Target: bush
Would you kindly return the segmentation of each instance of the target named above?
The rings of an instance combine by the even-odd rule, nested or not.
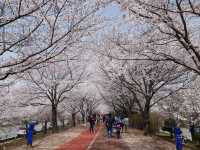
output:
[[[170,133],[171,134],[171,138],[173,138],[173,129],[176,125],[176,123],[175,119],[171,118],[169,118],[164,121],[164,126],[162,128],[163,131],[166,131]]]
[[[134,114],[130,117],[132,118],[129,118],[130,122],[130,126],[134,128],[141,129],[142,129],[143,125],[143,120],[140,114]]]
[[[159,132],[159,130],[162,125],[163,120],[161,116],[159,116],[161,115],[155,112],[151,112],[153,113],[150,113],[150,131],[152,134],[156,134],[154,133]],[[130,126],[134,128],[141,129],[143,129],[143,119],[141,115],[139,114],[133,114],[130,119]]]
[[[150,115],[150,131],[153,135],[154,134],[156,133],[159,132],[160,127],[161,128],[163,120],[163,117],[159,115],[161,114],[154,112],[153,111]]]
[[[192,136],[192,140],[195,144],[196,143],[200,144],[200,126],[196,126],[195,128],[194,126],[194,134]]]

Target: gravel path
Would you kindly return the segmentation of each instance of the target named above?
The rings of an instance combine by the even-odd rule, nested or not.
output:
[[[52,134],[42,139],[41,139],[34,141],[33,142],[33,148],[29,148],[29,149],[34,150],[53,150],[55,149],[64,143],[65,143],[72,140],[73,139],[79,136],[81,132],[82,134],[82,132],[87,129],[84,127],[80,127],[78,128],[74,128],[66,130],[66,131],[54,134]],[[23,145],[17,148],[14,148],[14,150],[27,150],[27,145]]]
[[[113,138],[107,138],[105,131],[102,131],[97,139],[89,150],[129,150],[129,147],[124,143],[123,138],[119,139],[117,139],[114,135]]]
[[[121,139],[117,139],[114,137],[110,139],[107,138],[105,132],[102,132],[100,136],[97,139],[90,150],[176,150],[174,144],[167,141],[161,139],[157,137],[144,136],[142,132],[138,130],[134,130],[131,129],[130,128],[128,133],[123,133]],[[183,149],[186,150],[190,150],[192,149],[186,148]]]
[[[161,139],[157,137],[144,136],[142,132],[138,130],[129,130],[129,133],[123,135],[123,142],[128,146],[130,150],[176,150],[175,146],[174,144],[167,141]],[[183,149],[185,150],[189,150],[191,149],[185,148]]]

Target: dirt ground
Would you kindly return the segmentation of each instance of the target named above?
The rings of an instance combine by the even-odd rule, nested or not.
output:
[[[115,136],[111,138],[107,138],[105,131],[102,130],[102,131],[99,136],[96,140],[92,146],[89,150],[130,150],[128,146],[124,143],[123,138],[119,139],[118,140]]]
[[[144,136],[142,131],[138,130],[130,129],[129,128],[128,133],[123,133],[121,138],[119,139],[116,138],[115,135],[111,138],[108,138],[106,135],[105,129],[101,127],[100,134],[96,134],[99,136],[95,136],[92,141],[92,139],[91,138],[89,143],[93,143],[94,144],[90,144],[89,148],[84,148],[84,150],[175,150],[175,146],[174,144],[157,137],[152,136]],[[76,128],[73,128],[56,134],[52,134],[48,136],[38,140],[33,141],[33,145],[34,147],[30,149],[33,150],[54,150],[58,148],[65,143],[67,144],[71,141],[73,141],[77,143],[76,141],[77,139],[79,144],[75,144],[78,146],[79,145],[83,145],[84,141],[81,144],[81,139],[84,139],[89,136],[85,135],[86,133],[90,134],[88,131],[86,132],[87,127],[80,127]],[[25,144],[17,148],[13,148],[13,150],[26,150],[27,146]],[[193,150],[188,148],[184,148],[184,150]],[[68,149],[69,145],[68,148],[64,150],[70,150],[72,149]],[[82,133],[83,135],[81,138]],[[75,148],[78,150],[80,149]]]
[[[79,127],[77,128],[72,128],[67,130],[63,132],[58,133],[49,135],[50,136],[45,137],[42,139],[41,139],[34,141],[33,139],[33,148],[29,148],[29,149],[34,150],[53,150],[55,149],[64,143],[69,141],[76,137],[87,128],[83,127]],[[14,150],[27,150],[27,145],[23,145],[17,148],[12,149]]]
[[[174,144],[167,141],[162,140],[157,137],[144,136],[142,132],[138,130],[135,130],[129,129],[128,133],[123,133],[121,139],[116,139],[114,136],[112,139],[108,139],[106,136],[105,131],[101,133],[101,134],[97,139],[90,150],[176,150]],[[184,150],[190,150],[192,149],[184,148]]]

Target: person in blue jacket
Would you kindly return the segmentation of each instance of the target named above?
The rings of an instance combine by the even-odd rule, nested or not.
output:
[[[27,144],[29,147],[29,144],[32,148],[33,139],[33,135],[35,123],[32,122],[28,124],[28,128],[27,139]]]
[[[176,141],[176,150],[183,150],[183,143],[182,132],[180,128],[181,127],[175,127],[174,129]]]

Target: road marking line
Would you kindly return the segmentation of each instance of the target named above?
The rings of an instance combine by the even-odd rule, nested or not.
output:
[[[100,133],[102,127],[100,126],[99,130],[89,145],[87,149],[88,150],[89,150],[93,147],[92,146],[96,140]]]

